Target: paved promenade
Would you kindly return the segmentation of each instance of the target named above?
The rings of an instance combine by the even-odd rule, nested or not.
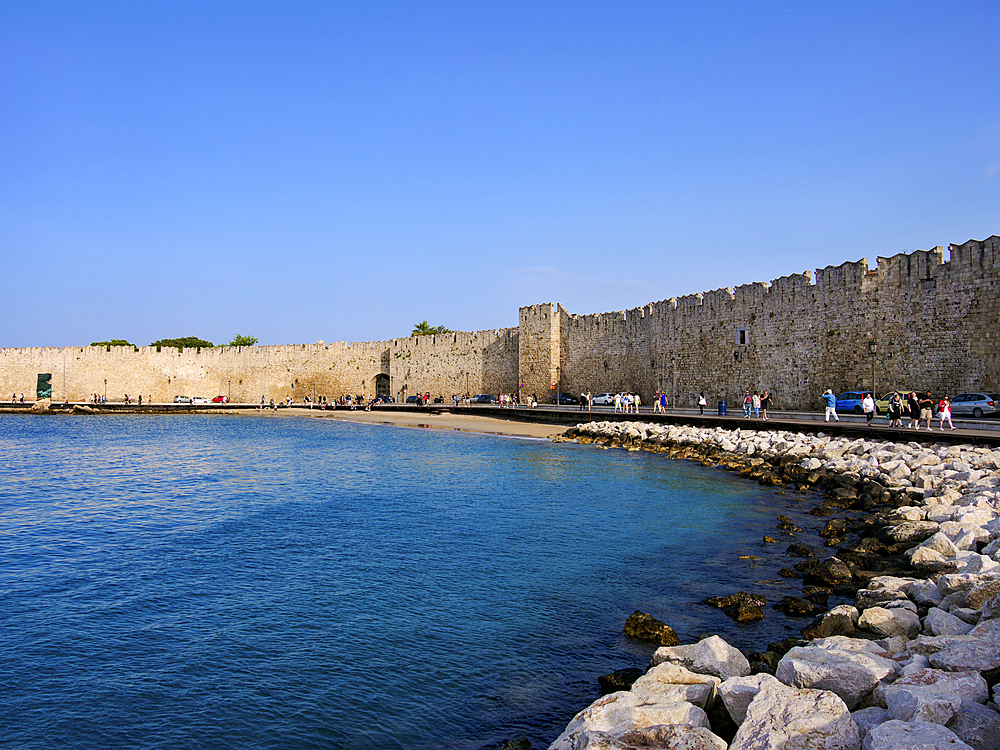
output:
[[[501,421],[542,424],[563,428],[590,421],[640,421],[664,424],[680,424],[750,430],[779,430],[870,438],[898,442],[937,442],[1000,445],[1000,419],[954,420],[956,430],[939,431],[937,419],[932,421],[933,431],[889,428],[881,416],[868,427],[864,418],[849,414],[841,414],[839,422],[824,422],[822,412],[771,411],[768,420],[743,417],[741,410],[720,416],[715,409],[700,416],[697,409],[671,409],[662,415],[645,406],[639,413],[615,413],[613,407],[596,407],[582,410],[575,406],[501,407],[494,405],[473,405],[429,404],[425,406],[395,404],[374,406],[371,412],[347,407],[325,410],[298,405],[260,412],[258,403],[202,404],[195,405],[170,403],[128,404],[117,402],[96,405],[79,402],[69,404],[53,402],[53,410],[69,410],[75,406],[92,408],[100,413],[135,413],[156,414],[177,413],[298,415],[335,416],[350,419],[349,415],[368,416],[353,421],[388,422],[423,427],[447,415],[452,421],[464,417],[488,418]],[[30,412],[32,403],[14,403],[0,401],[0,413]],[[525,430],[475,430],[527,434]],[[420,415],[437,418],[422,421]]]

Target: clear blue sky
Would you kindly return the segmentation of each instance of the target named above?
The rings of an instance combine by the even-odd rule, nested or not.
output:
[[[1000,234],[1000,60],[993,40],[1000,25],[999,2],[544,2],[464,3],[44,2],[0,1],[0,346],[79,345],[114,337],[145,345],[156,338],[194,335],[224,344],[238,331],[269,343],[384,339],[407,334],[418,320],[468,331],[517,325],[517,306],[555,300],[576,313],[601,312],[854,260]]]

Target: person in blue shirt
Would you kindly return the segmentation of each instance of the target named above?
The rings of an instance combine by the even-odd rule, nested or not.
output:
[[[822,396],[826,404],[825,415],[825,421],[830,421],[831,415],[835,421],[839,421],[839,417],[836,412],[836,398],[831,389],[827,389]]]

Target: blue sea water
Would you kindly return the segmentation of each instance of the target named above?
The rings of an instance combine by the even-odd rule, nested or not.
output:
[[[350,424],[329,419],[187,416],[0,417],[0,745],[14,748],[227,748],[474,749],[520,735],[544,749],[574,714],[598,696],[597,675],[647,663],[653,647],[623,639],[620,628],[633,609],[648,611],[672,625],[685,642],[716,632],[740,647],[761,647],[803,626],[775,612],[757,625],[739,626],[698,600],[743,589],[764,592],[770,600],[796,591],[796,584],[776,576],[780,551],[760,544],[780,512],[803,520],[811,499],[778,493],[715,469],[650,454],[455,432]]]

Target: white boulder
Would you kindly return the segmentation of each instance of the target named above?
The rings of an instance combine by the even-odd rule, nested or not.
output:
[[[928,612],[923,622],[923,630],[926,634],[934,636],[941,635],[964,635],[972,631],[972,625],[956,616],[934,606]]]
[[[734,676],[744,676],[750,674],[750,666],[745,656],[739,651],[717,636],[713,635],[694,644],[670,647],[660,647],[653,653],[652,662],[654,666],[665,663],[678,664],[693,672],[712,675],[724,680]]]
[[[871,729],[865,737],[862,750],[973,750],[970,746],[963,742],[950,730],[940,725],[931,723],[910,723],[898,720],[889,720]]]
[[[921,630],[921,624],[918,615],[908,609],[898,608],[870,607],[861,613],[858,625],[859,629],[866,630],[875,634],[888,637],[895,636],[903,636],[910,638],[917,636]]]
[[[664,724],[709,727],[708,717],[703,710],[689,703],[679,702],[647,704],[638,696],[630,692],[620,691],[600,698],[574,717],[560,737],[550,746],[549,750],[576,750],[587,746],[589,736],[595,732],[616,737],[630,731]]]
[[[922,580],[915,580],[906,585],[903,590],[911,599],[919,605],[921,604],[935,606],[941,603],[943,597],[934,581]]]
[[[972,701],[965,701],[952,719],[948,722],[947,727],[959,737],[964,742],[977,750],[1000,750],[1000,714],[996,710]]]
[[[859,729],[859,734],[862,740],[872,728],[888,720],[888,711],[884,708],[873,706],[862,709],[853,711],[851,715]]]
[[[748,707],[745,719],[730,745],[730,750],[763,750],[767,748],[808,748],[812,750],[858,750],[860,743],[858,728],[843,701],[831,692],[822,690],[796,689],[768,683],[763,686]]]
[[[880,681],[894,678],[898,672],[898,665],[892,660],[869,652],[808,646],[791,648],[778,664],[775,677],[784,684],[796,687],[828,690],[839,696],[849,708],[854,708]]]
[[[720,684],[717,690],[730,716],[737,725],[742,724],[745,718],[747,709],[750,703],[765,684],[782,684],[774,676],[764,673],[740,677],[731,677]]]
[[[939,638],[944,642],[939,649],[927,655],[934,668],[950,671],[990,670],[1000,667],[1000,644],[996,639],[975,637],[972,630],[968,636],[943,636]]]
[[[950,537],[942,531],[938,531],[914,549],[930,549],[935,551],[947,558],[955,557],[959,550]]]
[[[727,744],[707,728],[682,725],[656,725],[629,730],[617,735],[601,732],[589,732],[579,747],[588,750],[650,750],[654,748],[665,750],[726,750]]]
[[[647,703],[656,703],[685,701],[704,708],[714,700],[720,680],[714,676],[694,673],[676,664],[665,663],[650,669],[631,686],[631,692]]]

